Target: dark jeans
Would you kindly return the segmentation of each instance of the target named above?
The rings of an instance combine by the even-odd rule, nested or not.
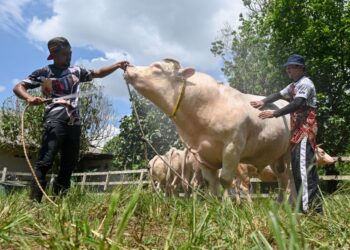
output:
[[[70,125],[54,121],[45,121],[41,148],[39,154],[39,156],[34,168],[35,173],[42,187],[45,189],[46,185],[46,175],[48,171],[52,166],[54,159],[58,152],[60,152],[61,158],[60,166],[57,177],[55,180],[53,190],[57,194],[66,190],[70,187],[70,178],[74,169],[78,163],[80,143],[81,126],[77,125],[70,126]],[[43,195],[34,179],[31,186],[31,198],[40,202]]]
[[[319,186],[319,178],[315,162],[315,155],[314,151],[309,142],[307,138],[305,137],[297,144],[293,146],[292,151],[292,171],[297,192],[298,195],[301,195],[300,212],[306,213],[310,210],[313,210],[318,213],[322,213],[322,200],[320,191]]]

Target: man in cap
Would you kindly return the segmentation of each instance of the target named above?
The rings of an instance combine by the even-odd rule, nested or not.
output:
[[[267,104],[283,98],[291,101],[287,106],[275,111],[267,110],[260,112],[259,117],[263,119],[278,117],[288,114],[291,114],[291,142],[292,146],[291,150],[292,158],[292,171],[296,188],[298,193],[301,197],[300,211],[305,213],[312,207],[317,213],[322,213],[322,205],[319,187],[319,179],[315,163],[315,153],[317,128],[316,115],[316,92],[314,84],[305,74],[305,60],[301,55],[292,54],[284,65],[289,78],[293,80],[290,84],[279,92],[271,95],[259,101],[252,101],[251,104],[254,108],[262,109]]]
[[[80,83],[91,81],[95,78],[102,78],[110,74],[121,67],[124,71],[130,62],[123,61],[95,70],[87,70],[78,66],[70,66],[72,53],[70,44],[66,38],[62,37],[55,37],[48,42],[49,55],[47,60],[53,60],[53,64],[44,67],[36,70],[25,79],[17,84],[12,91],[20,98],[26,100],[28,104],[33,105],[45,104],[45,110],[43,122],[44,128],[41,147],[37,161],[34,168],[35,173],[42,187],[45,188],[46,184],[46,175],[53,163],[54,159],[59,151],[61,155],[61,159],[59,171],[54,183],[53,189],[56,194],[66,191],[70,185],[70,178],[74,169],[77,164],[79,155],[81,127],[80,123],[78,95],[71,98],[49,103],[44,102],[46,98],[56,98],[78,93]],[[31,186],[31,199],[41,202],[42,194],[34,179]],[[32,89],[40,87],[45,98],[34,96],[27,92],[28,89]]]

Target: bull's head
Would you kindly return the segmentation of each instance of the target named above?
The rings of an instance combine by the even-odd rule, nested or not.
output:
[[[330,165],[335,163],[335,159],[328,154],[321,148],[318,146],[321,144],[317,145],[315,149],[315,153],[317,165],[321,166],[324,165]]]
[[[128,66],[124,74],[124,79],[134,87],[139,92],[154,103],[166,113],[170,115],[172,112],[173,108],[176,104],[181,91],[181,85],[196,72],[193,68],[182,68],[179,62],[173,59],[164,59],[164,60],[157,62],[145,67],[136,66]]]

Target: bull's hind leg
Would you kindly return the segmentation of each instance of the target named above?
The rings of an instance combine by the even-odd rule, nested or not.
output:
[[[218,170],[212,169],[207,167],[202,164],[201,165],[201,171],[204,179],[208,182],[209,190],[210,194],[214,196],[219,196],[219,185]]]
[[[289,201],[292,205],[295,195],[295,191],[294,180],[290,170],[290,156],[291,155],[287,154],[286,155],[282,157],[276,162],[271,166],[275,174],[276,174],[279,188],[278,196],[277,197],[277,202],[282,203],[285,197],[285,195],[289,193]]]
[[[229,192],[228,192],[232,185],[233,181],[235,178],[237,168],[239,163],[241,151],[241,148],[237,146],[232,143],[230,143],[225,149],[223,156],[223,164],[222,169],[219,176],[220,182],[224,189],[224,194],[223,198],[226,199],[228,198]],[[244,144],[242,143],[243,144],[238,144],[240,145]]]

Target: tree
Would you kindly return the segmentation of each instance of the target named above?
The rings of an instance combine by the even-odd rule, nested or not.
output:
[[[112,132],[113,126],[112,126],[115,122],[115,111],[110,101],[107,97],[103,95],[103,87],[99,85],[92,82],[88,82],[81,85],[81,92],[89,94],[80,99],[80,115],[82,128],[81,143],[81,153],[88,151],[89,147],[101,147],[103,142],[112,136],[113,130]]]
[[[318,107],[319,134],[318,138],[332,154],[342,154],[350,144],[349,127],[350,116],[349,95],[344,91],[350,88],[350,46],[348,38],[350,37],[350,12],[349,14],[350,1],[342,0],[318,0],[298,1],[274,0],[275,4],[269,7],[269,18],[266,23],[273,31],[271,38],[271,50],[275,51],[275,54],[284,55],[297,52],[306,56],[310,75],[315,83],[318,94]],[[277,60],[280,62],[284,59],[280,58]]]
[[[350,140],[348,125],[350,117],[349,96],[346,92],[350,87],[350,48],[349,44],[350,30],[350,0],[307,0],[303,1],[281,0],[245,0],[244,2],[250,11],[246,20],[241,16],[242,24],[238,31],[223,32],[222,39],[213,43],[212,50],[215,55],[221,56],[224,60],[224,73],[229,79],[231,86],[248,93],[268,95],[285,86],[288,82],[281,66],[290,54],[297,53],[305,56],[308,67],[308,72],[316,85],[318,102],[318,120],[319,124],[318,141],[324,143],[324,147],[332,154],[342,154],[349,148]],[[225,39],[230,40],[224,43]],[[230,59],[227,55],[232,55]]]
[[[110,101],[102,95],[102,87],[92,82],[89,82],[81,84],[81,91],[85,93],[92,93],[89,95],[80,97],[80,107],[82,130],[80,156],[87,152],[92,142],[97,142],[105,139],[110,136],[108,127],[112,122],[113,124],[114,114]],[[4,101],[1,110],[0,135],[0,143],[1,147],[13,150],[17,148],[21,143],[21,131],[20,126],[22,113],[26,104],[25,102],[15,96],[11,96]],[[29,154],[35,157],[41,144],[43,128],[42,123],[44,111],[44,105],[38,106],[31,106],[27,108],[24,121],[25,127],[26,143],[29,150]],[[40,91],[35,90],[31,92],[34,95],[40,95]]]
[[[122,117],[120,125],[120,133],[106,144],[103,151],[114,154],[116,157],[114,162],[114,166],[119,169],[134,169],[145,168],[149,159],[151,159],[155,154],[148,144],[147,146],[142,139],[142,134],[137,121],[135,111],[133,110],[131,115]],[[133,91],[133,98],[146,138],[160,154],[163,154],[169,150],[171,146],[178,148],[182,148],[182,145],[176,130],[175,126],[169,118],[149,101],[143,97],[137,94]]]
[[[276,91],[283,86],[283,81],[286,80],[280,69],[273,64],[273,59],[268,50],[269,46],[270,34],[264,29],[261,20],[264,20],[268,1],[244,1],[247,7],[250,11],[246,19],[240,16],[241,25],[236,32],[228,23],[221,30],[221,38],[213,42],[211,50],[213,54],[222,58],[224,63],[222,70],[227,78],[231,86],[245,93],[261,95],[267,95]]]

